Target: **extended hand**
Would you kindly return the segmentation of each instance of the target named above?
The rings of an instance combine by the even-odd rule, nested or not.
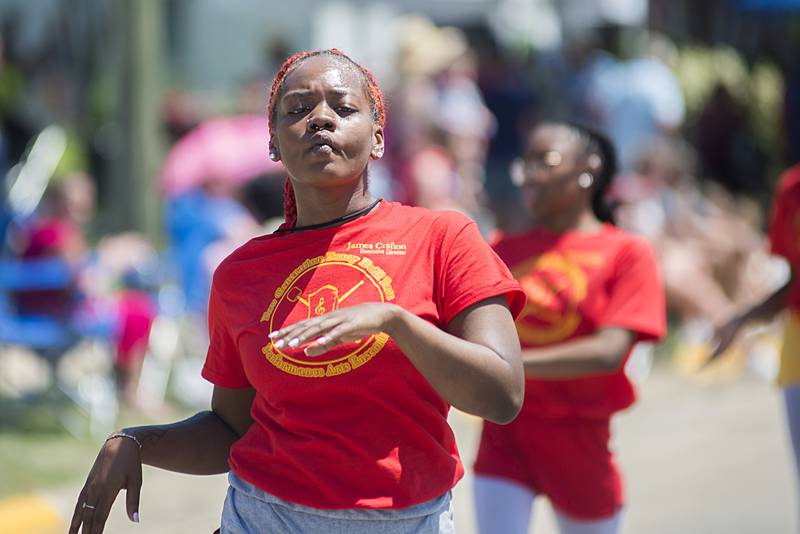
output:
[[[80,493],[70,525],[69,534],[77,534],[81,525],[83,534],[98,534],[102,533],[112,505],[120,490],[126,489],[126,505],[129,518],[135,522],[139,521],[138,512],[140,491],[142,482],[142,462],[137,444],[132,440],[124,438],[115,438],[106,442],[100,451]]]
[[[321,355],[337,346],[347,342],[351,342],[376,333],[389,330],[392,320],[399,314],[400,308],[394,305],[385,303],[363,303],[355,306],[344,308],[296,323],[269,334],[275,348],[279,349],[286,346],[297,348],[310,341],[312,342],[304,349],[305,354],[312,357]]]

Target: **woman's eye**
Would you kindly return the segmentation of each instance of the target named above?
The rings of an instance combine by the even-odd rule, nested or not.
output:
[[[355,112],[356,110],[348,106],[338,106],[336,109],[337,113],[342,114],[349,114]]]
[[[306,113],[309,111],[309,108],[304,106],[296,106],[298,107],[293,107],[288,110],[288,114],[292,115],[296,115]]]

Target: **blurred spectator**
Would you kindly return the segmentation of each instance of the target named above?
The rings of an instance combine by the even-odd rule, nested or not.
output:
[[[596,65],[587,90],[590,105],[602,129],[609,134],[618,148],[621,172],[631,171],[649,146],[663,136],[670,136],[681,127],[685,114],[685,103],[677,79],[668,66],[668,58],[673,47],[664,38],[651,38],[643,54],[630,60],[619,62],[607,58],[601,66]]]
[[[191,311],[204,314],[207,304],[213,270],[216,266],[213,259],[204,256],[208,247],[221,241],[242,244],[249,238],[259,233],[260,227],[243,206],[233,199],[233,186],[221,179],[207,181],[203,186],[192,189],[168,200],[166,220],[168,234],[175,254],[187,308]],[[218,258],[219,254],[215,253],[212,258]]]
[[[456,209],[478,217],[483,203],[484,169],[487,143],[493,129],[493,118],[485,104],[477,83],[477,66],[475,57],[469,50],[466,39],[461,31],[451,27],[438,27],[425,18],[413,16],[402,19],[397,28],[399,84],[390,96],[393,112],[389,130],[394,136],[392,158],[395,181],[395,197],[406,203],[436,209]]]
[[[692,371],[707,356],[714,325],[719,324],[739,306],[768,292],[773,281],[768,258],[764,252],[764,238],[759,229],[761,223],[757,205],[744,199],[736,199],[720,187],[708,184],[702,189],[696,178],[695,162],[697,158],[691,148],[684,144],[660,142],[650,148],[641,161],[637,172],[621,176],[613,192],[614,199],[620,203],[618,210],[620,226],[648,237],[656,251],[663,274],[668,307],[676,323],[679,342],[676,351],[678,365]]]
[[[796,163],[800,162],[800,64],[796,61],[797,55],[792,53],[792,58],[787,65],[788,69],[786,73],[784,103],[784,125],[787,137],[787,155],[789,163]],[[799,52],[800,46],[794,46]]]
[[[746,110],[721,82],[715,88],[711,96],[697,119],[696,130],[696,146],[700,155],[702,166],[702,176],[715,179],[735,193],[757,193],[764,189],[763,174],[766,165],[764,154],[759,151],[748,126]]]
[[[158,258],[153,246],[141,235],[133,231],[104,237],[97,246],[97,260],[92,273],[96,286],[106,284],[104,288],[96,288],[101,294],[97,297],[109,299],[114,310],[115,321],[112,327],[114,350],[114,375],[119,397],[123,405],[130,408],[141,408],[149,404],[139,397],[139,382],[144,361],[148,351],[151,328],[158,314],[158,308],[155,294],[158,282]]]
[[[488,108],[495,118],[495,127],[487,148],[485,189],[499,228],[511,230],[517,222],[525,219],[524,211],[518,197],[517,188],[512,184],[508,171],[512,161],[522,152],[522,143],[523,135],[532,121],[536,98],[533,88],[529,82],[521,65],[515,64],[514,60],[499,49],[498,43],[487,36],[482,45],[478,50],[479,64],[479,84]]]
[[[51,258],[63,260],[75,269],[85,260],[88,249],[84,234],[84,228],[93,215],[95,204],[95,185],[87,174],[78,173],[67,176],[50,186],[45,196],[43,210],[13,235],[14,246],[20,257],[26,260]],[[79,302],[77,286],[59,289],[26,290],[16,294],[16,304],[20,313],[31,315],[44,315],[67,319],[73,315]]]

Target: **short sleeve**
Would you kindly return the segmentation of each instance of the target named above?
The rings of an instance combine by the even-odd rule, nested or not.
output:
[[[609,283],[608,293],[609,297],[605,312],[599,321],[602,326],[612,326],[625,328],[637,333],[637,341],[650,341],[659,339],[664,336],[666,328],[666,308],[663,284],[653,252],[647,244],[638,240],[623,248],[615,260],[614,271]]]
[[[207,380],[218,386],[228,388],[242,388],[251,387],[242,365],[241,358],[225,321],[226,315],[223,301],[219,293],[218,283],[215,275],[211,290],[208,311],[209,346],[205,362],[202,371],[202,376]]]
[[[442,247],[445,253],[445,258],[440,276],[441,280],[438,285],[437,306],[442,323],[446,325],[463,310],[476,303],[491,297],[505,296],[515,319],[524,307],[525,299],[523,291],[506,266],[483,238],[474,222],[469,221],[454,234],[445,234],[445,242]]]

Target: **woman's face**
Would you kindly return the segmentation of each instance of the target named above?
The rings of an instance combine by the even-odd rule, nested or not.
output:
[[[580,186],[578,178],[580,174],[588,170],[582,144],[579,138],[567,128],[554,124],[547,124],[537,127],[531,132],[527,140],[523,157],[512,166],[512,179],[521,188],[523,204],[535,219],[539,221],[545,220],[566,210],[573,211],[578,206],[587,206],[590,201],[590,190]]]
[[[302,62],[285,77],[279,101],[275,105],[274,129],[271,144],[296,184],[306,184],[317,187],[333,187],[351,183],[363,175],[370,157],[378,158],[383,152],[383,130],[373,119],[373,111],[362,74],[345,60],[327,56],[315,56]]]

